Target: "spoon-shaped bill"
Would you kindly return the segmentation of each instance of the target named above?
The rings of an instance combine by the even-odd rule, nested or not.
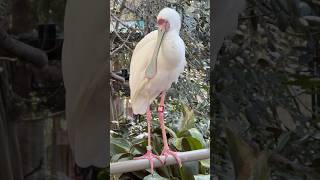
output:
[[[145,72],[145,77],[149,79],[151,79],[156,75],[157,69],[157,63],[158,55],[161,45],[165,32],[165,30],[162,30],[160,27],[158,30],[158,35],[156,44],[155,49],[153,53],[152,59],[151,60]]]

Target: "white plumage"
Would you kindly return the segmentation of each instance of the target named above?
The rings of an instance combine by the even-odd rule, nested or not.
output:
[[[177,81],[180,75],[183,71],[186,64],[185,55],[185,45],[182,39],[180,38],[179,33],[181,25],[181,19],[179,15],[175,10],[169,8],[165,8],[159,12],[157,19],[163,18],[167,19],[170,25],[170,29],[166,33],[163,38],[158,55],[157,66],[157,70],[155,75],[153,78],[149,79],[145,77],[145,72],[149,63],[150,63],[157,41],[158,30],[153,31],[145,36],[137,45],[133,53],[130,66],[130,76],[129,80],[131,97],[131,102],[134,114],[142,114],[146,113],[147,108],[160,93],[166,91],[170,88],[172,83]]]

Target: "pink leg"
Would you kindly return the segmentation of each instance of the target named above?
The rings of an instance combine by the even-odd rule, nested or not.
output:
[[[148,142],[147,151],[143,156],[134,158],[135,159],[148,159],[150,163],[151,170],[151,174],[153,174],[154,165],[153,162],[153,158],[157,158],[163,165],[163,161],[156,155],[152,153],[151,138],[151,121],[152,117],[151,114],[150,107],[148,107],[146,116],[147,118],[148,134]]]
[[[175,152],[171,150],[170,149],[168,145],[166,133],[164,122],[164,104],[165,92],[162,92],[161,97],[160,103],[158,109],[158,113],[160,124],[161,130],[162,128],[162,133],[163,143],[164,145],[163,150],[161,154],[165,156],[165,162],[168,156],[168,155],[172,155],[176,160],[179,164],[180,168],[182,166],[181,161],[176,152]]]

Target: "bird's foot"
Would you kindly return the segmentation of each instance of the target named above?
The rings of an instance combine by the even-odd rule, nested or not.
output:
[[[165,162],[166,164],[166,160],[169,155],[171,155],[175,158],[181,168],[182,166],[182,164],[180,159],[177,153],[177,152],[170,150],[170,148],[168,147],[164,147],[163,151],[162,151],[161,155],[165,156],[164,164]]]
[[[142,156],[133,158],[136,160],[143,159],[148,159],[150,164],[151,174],[153,174],[154,168],[154,163],[153,159],[155,158],[159,160],[163,165],[164,163],[160,158],[160,157],[152,153],[151,150],[147,150],[147,152]]]

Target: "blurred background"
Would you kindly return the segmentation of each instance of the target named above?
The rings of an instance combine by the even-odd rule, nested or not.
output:
[[[214,179],[288,179],[298,180],[306,179],[319,180],[320,154],[319,87],[319,43],[320,5],[318,1],[310,0],[297,0],[291,1],[277,0],[271,1],[267,0],[259,1],[248,0],[244,11],[239,14],[237,29],[233,35],[226,38],[219,54],[211,77],[214,83],[209,86],[209,43],[210,39],[209,30],[209,2],[204,0],[194,1],[181,0],[155,1],[139,1],[111,0],[110,5],[110,25],[110,51],[112,78],[110,84],[112,91],[110,100],[112,121],[110,135],[110,156],[112,162],[131,159],[144,153],[146,142],[146,122],[144,117],[134,120],[130,107],[128,82],[130,58],[135,45],[148,33],[155,29],[155,20],[158,12],[165,6],[175,8],[182,16],[181,38],[186,42],[186,54],[188,65],[179,82],[170,89],[166,106],[166,121],[170,145],[179,151],[185,151],[206,148],[211,146],[211,160],[214,165],[210,167],[208,161],[193,162],[185,165],[181,171],[177,171],[175,165],[156,169],[157,176],[169,179],[191,179],[208,178],[209,168]],[[0,38],[7,37],[40,49],[48,55],[49,66],[45,69],[41,70],[3,49],[3,41],[0,42],[0,150],[2,170],[0,176],[23,177],[28,180],[41,179],[73,179],[82,172],[76,170],[67,141],[66,126],[64,115],[64,89],[61,74],[61,53],[63,38],[63,19],[65,7],[65,0],[1,0],[0,5]],[[109,176],[114,179],[150,179],[148,170]],[[153,142],[158,153],[163,148],[156,114],[154,114]],[[212,101],[213,115],[209,122],[209,88],[213,89]],[[109,177],[107,171],[103,171],[100,180]]]
[[[1,32],[0,63],[0,75],[1,79],[0,92],[1,96],[0,101],[0,117],[1,131],[0,141],[1,156],[0,165],[2,169],[0,174],[0,179],[22,179],[31,180],[50,179],[54,180],[75,179],[76,174],[74,162],[72,158],[67,139],[66,122],[64,116],[65,103],[64,92],[61,70],[61,55],[63,40],[63,26],[65,6],[66,0],[56,0],[52,1],[44,0],[4,0],[0,2],[0,28]],[[20,51],[32,54],[38,52],[31,48],[36,47],[48,56],[48,62],[49,66],[43,69],[39,68],[32,63],[28,62],[15,53]],[[39,61],[45,59],[43,56]]]
[[[1,93],[0,121],[1,129],[0,149],[4,151],[1,157],[7,158],[0,162],[1,167],[6,167],[1,176],[16,179],[23,178],[28,180],[45,179],[86,179],[86,175],[90,174],[88,170],[77,168],[71,154],[67,136],[67,125],[65,119],[65,93],[61,71],[61,55],[63,40],[63,23],[66,0],[60,0],[49,1],[43,0],[3,0],[0,4],[0,38],[5,37],[10,40],[9,47],[19,47],[23,42],[22,50],[29,53],[33,51],[32,47],[38,48],[47,55],[49,66],[42,69],[19,57],[8,48],[8,44],[1,42],[0,57]],[[132,51],[139,40],[155,28],[155,19],[157,14],[163,7],[168,6],[176,9],[182,16],[183,21],[181,35],[188,47],[186,53],[188,66],[178,84],[173,87],[168,93],[169,100],[166,105],[166,122],[170,132],[170,143],[179,151],[183,151],[207,148],[209,144],[209,101],[208,96],[209,84],[209,1],[110,1],[110,47],[112,79],[110,83],[112,90],[110,102],[112,122],[111,157],[113,161],[128,159],[145,152],[145,131],[146,123],[143,116],[138,120],[133,120],[129,101],[128,70]],[[187,165],[183,171],[179,172],[172,167],[163,168],[157,171],[158,175],[171,179],[184,177],[205,175],[209,173],[209,161],[202,161]],[[140,171],[110,177],[117,179],[139,179],[148,178],[148,171]],[[158,122],[154,120],[154,141],[158,148],[163,148],[159,139],[160,132]],[[99,173],[98,178],[103,179],[109,178],[106,170]],[[40,58],[38,63],[45,59]]]
[[[320,132],[319,109],[319,55],[320,6],[319,1],[303,0],[296,0],[290,1],[276,0],[272,1],[266,0],[259,1],[247,0],[245,10],[239,15],[237,28],[232,36],[227,37],[215,63],[212,76],[213,82],[213,113],[211,130],[214,134],[211,140],[211,158],[214,164],[214,173],[218,179],[277,179],[281,180],[320,179]],[[228,21],[228,16],[220,21]]]

